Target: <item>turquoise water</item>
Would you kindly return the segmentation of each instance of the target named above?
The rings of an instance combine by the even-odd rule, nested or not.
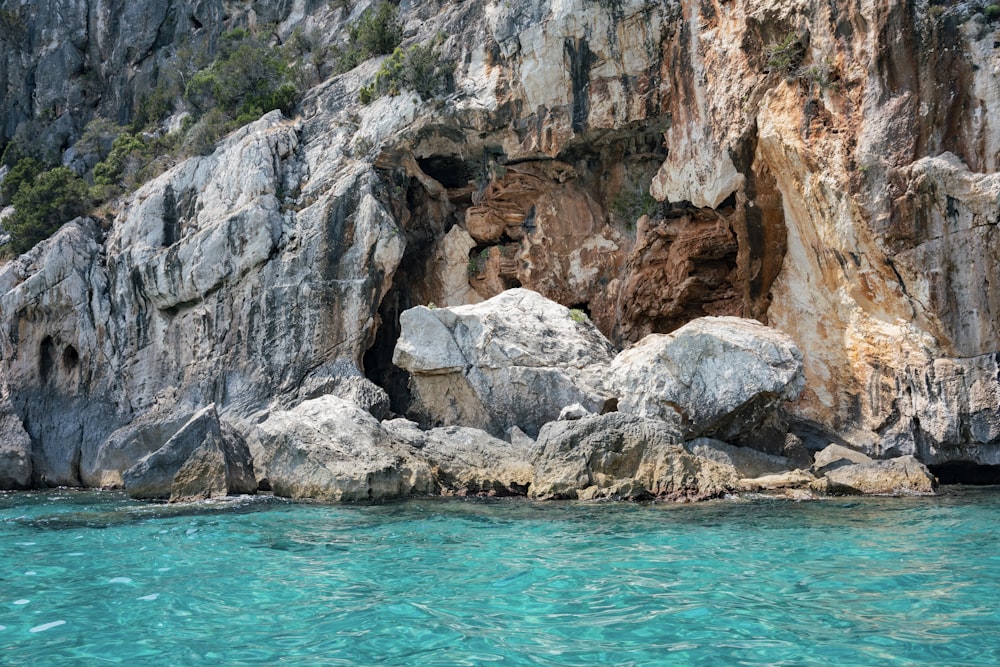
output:
[[[950,491],[938,498],[833,500],[807,503],[719,501],[700,505],[539,503],[525,501],[431,500],[372,506],[296,504],[271,498],[182,507],[145,505],[111,493],[67,492],[0,494],[0,665],[378,665],[1000,665],[1000,489]]]

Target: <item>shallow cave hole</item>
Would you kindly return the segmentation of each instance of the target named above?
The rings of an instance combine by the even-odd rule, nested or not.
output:
[[[55,344],[51,336],[46,336],[41,343],[39,353],[39,373],[42,383],[46,383],[51,376],[55,363]]]
[[[983,465],[970,462],[959,461],[927,466],[930,472],[936,476],[941,484],[992,485],[1000,485],[1000,465]]]
[[[79,354],[75,347],[69,344],[63,351],[62,362],[63,369],[67,372],[73,371],[77,366],[79,362]]]
[[[459,188],[467,186],[472,174],[467,164],[460,158],[456,156],[443,156],[439,155],[416,159],[422,171],[439,182],[446,188]]]

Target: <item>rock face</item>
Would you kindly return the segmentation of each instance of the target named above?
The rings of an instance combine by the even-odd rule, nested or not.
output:
[[[552,422],[543,427],[537,442],[538,452],[534,462],[535,472],[528,494],[533,498],[704,499],[718,496],[736,487],[737,473],[732,466],[692,455],[681,446],[679,431],[671,423],[618,413],[588,417],[577,420]]]
[[[414,400],[412,411],[423,422],[471,426],[502,437],[513,425],[534,436],[545,422],[556,420],[564,407],[577,403],[594,412],[600,412],[612,397],[601,385],[613,352],[609,343],[582,314],[574,318],[566,308],[531,291],[515,288],[479,304],[446,309],[414,308],[403,313],[400,320],[402,333],[393,356],[393,362],[410,373]]]
[[[146,499],[168,499],[172,502],[187,501],[256,492],[257,485],[253,475],[253,465],[247,444],[239,434],[219,419],[215,406],[209,406],[195,414],[157,450],[141,459],[123,474],[124,488],[131,497]]]
[[[803,386],[801,353],[788,336],[754,321],[728,317],[698,319],[667,335],[650,335],[617,356],[611,366],[611,376],[620,396],[619,409],[624,412],[650,418],[681,421],[686,437],[709,436],[728,441],[754,429],[781,404],[798,396]]]
[[[547,356],[544,315],[513,351],[462,335],[503,329],[505,314],[483,320],[472,305],[521,286],[586,315],[606,338],[622,348],[705,316],[750,317],[786,333],[800,351],[805,384],[787,410],[796,433],[814,450],[836,440],[878,459],[912,455],[926,463],[1000,464],[1000,242],[1000,151],[997,28],[977,3],[732,0],[724,3],[446,0],[398,3],[407,46],[435,43],[453,69],[450,94],[428,101],[408,91],[359,106],[356,92],[377,74],[377,58],[336,76],[318,48],[314,81],[290,120],[274,112],[228,136],[213,153],[182,161],[110,207],[104,219],[71,220],[47,242],[0,267],[0,385],[13,417],[30,439],[31,485],[112,485],[161,439],[128,433],[156,420],[172,423],[214,403],[221,419],[251,439],[262,421],[330,394],[355,398],[376,416],[409,413],[426,425],[467,423],[500,436],[514,423],[534,434],[570,402],[601,412],[610,351],[589,350],[589,361]],[[0,141],[25,136],[81,172],[95,157],[73,145],[95,113],[126,124],[142,98],[180,66],[183,45],[211,55],[222,31],[242,26],[290,45],[297,28],[343,44],[345,26],[371,4],[147,0],[131,3],[31,0],[5,9],[0,40]],[[672,403],[702,428],[684,432],[728,439],[801,386],[771,378],[746,402],[718,391],[685,405],[699,377],[678,372],[679,390],[665,395],[650,384],[622,409],[669,418]],[[400,352],[413,380],[391,362],[402,329],[405,342],[424,326],[445,331],[455,346]],[[23,456],[6,457],[0,478],[25,479]],[[450,323],[430,303],[471,309]],[[795,363],[776,342],[777,367]]]

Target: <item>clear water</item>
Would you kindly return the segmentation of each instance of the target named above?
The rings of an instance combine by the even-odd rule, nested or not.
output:
[[[807,503],[722,501],[694,506],[427,500],[375,506],[335,506],[256,499],[179,508],[138,504],[116,494],[72,492],[0,494],[0,664],[7,665],[382,665],[1000,665],[1000,489],[952,491],[939,498],[838,500]]]

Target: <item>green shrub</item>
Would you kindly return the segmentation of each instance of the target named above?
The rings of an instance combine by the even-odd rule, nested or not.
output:
[[[653,215],[658,209],[660,204],[646,189],[629,187],[625,186],[611,203],[611,212],[625,223],[630,230],[636,221],[644,215]]]
[[[577,323],[583,323],[586,319],[586,315],[583,310],[575,308],[570,309],[569,313],[572,320]]]
[[[768,71],[790,73],[801,61],[804,54],[804,49],[796,33],[791,32],[781,40],[768,46],[765,51],[766,55],[766,66]]]
[[[440,94],[447,94],[454,67],[451,63],[443,60],[435,47],[416,44],[404,49],[397,47],[389,58],[384,61],[373,81],[359,91],[359,99],[364,105],[383,95],[398,95],[403,89],[416,92],[421,99],[428,100]]]
[[[213,152],[218,141],[229,132],[237,127],[236,123],[218,109],[213,109],[200,118],[188,131],[184,139],[182,150],[189,155],[207,155]]]
[[[1000,20],[1000,5],[996,4],[991,4],[983,7],[983,14],[986,20],[990,22],[995,22]]]
[[[298,98],[298,91],[291,79],[291,73],[284,51],[266,44],[243,29],[237,29],[223,34],[220,40],[219,56],[211,65],[198,71],[190,78],[185,89],[185,97],[194,108],[203,113],[216,108],[233,119],[253,120],[274,109],[290,114]]]
[[[25,183],[31,183],[44,169],[44,165],[34,158],[30,157],[25,157],[20,160],[10,169],[0,185],[0,203],[6,204],[10,202],[20,187]]]
[[[94,184],[101,187],[125,187],[135,182],[135,177],[145,163],[149,161],[147,147],[139,137],[128,132],[123,132],[114,141],[107,157],[93,168],[93,176]]]
[[[403,28],[398,19],[398,9],[388,1],[383,1],[378,6],[367,9],[358,20],[348,28],[348,43],[346,48],[333,50],[337,73],[343,73],[352,69],[362,62],[375,56],[391,54],[402,41]]]
[[[90,206],[89,189],[84,181],[67,167],[59,167],[39,174],[30,182],[23,182],[11,200],[16,211],[4,221],[4,228],[11,234],[10,249],[17,254],[26,252],[51,235],[64,223],[87,212]]]

